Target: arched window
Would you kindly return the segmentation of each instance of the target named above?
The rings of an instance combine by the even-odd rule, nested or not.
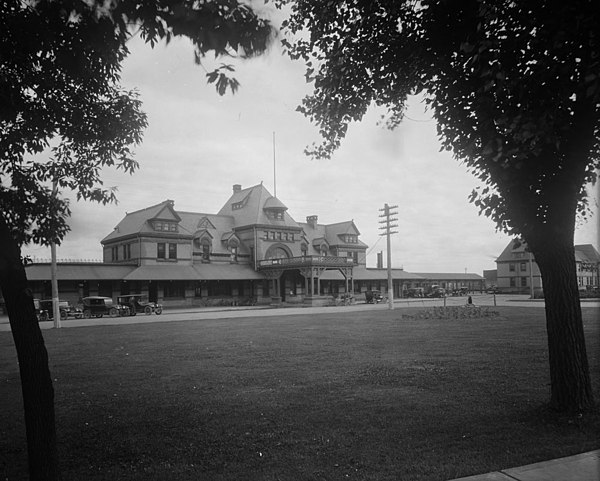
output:
[[[202,257],[202,261],[209,261],[212,248],[212,241],[209,236],[199,237],[194,239],[193,243],[195,249],[200,250]]]
[[[231,262],[237,262],[238,260],[238,251],[239,245],[238,241],[234,238],[231,238],[228,242],[228,248],[230,252],[230,258]]]

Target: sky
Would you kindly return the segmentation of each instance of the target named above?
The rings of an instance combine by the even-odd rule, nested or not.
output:
[[[246,61],[235,61],[236,77],[241,86],[235,95],[218,96],[213,86],[206,83],[206,70],[194,63],[192,44],[182,39],[152,49],[136,37],[129,44],[131,53],[123,65],[122,86],[138,90],[149,121],[142,144],[135,149],[140,168],[133,176],[111,169],[103,170],[104,185],[117,187],[118,204],[105,206],[76,201],[70,192],[61,193],[71,199],[71,231],[56,250],[58,259],[101,260],[102,254],[101,241],[126,214],[171,199],[178,211],[216,214],[231,195],[233,183],[248,187],[262,183],[288,207],[288,213],[299,223],[310,215],[318,215],[319,224],[353,220],[361,234],[360,239],[368,245],[367,266],[375,267],[377,252],[386,251],[386,239],[380,235],[379,214],[385,203],[398,206],[397,234],[392,235],[392,266],[416,273],[465,272],[481,274],[488,269],[495,269],[495,260],[511,239],[506,234],[496,231],[494,222],[478,214],[478,209],[467,200],[478,181],[447,152],[440,152],[435,123],[418,98],[411,99],[403,124],[392,132],[377,124],[382,112],[372,108],[361,122],[351,126],[341,147],[330,160],[312,160],[303,153],[305,147],[319,140],[317,128],[295,110],[302,98],[310,92],[310,85],[305,82],[303,65],[283,55],[277,39],[266,55]],[[594,215],[588,222],[580,222],[576,232],[575,244],[593,243],[598,248],[598,216]],[[50,258],[49,249],[27,245],[22,252],[40,260]],[[591,203],[597,213],[597,195],[592,195]]]

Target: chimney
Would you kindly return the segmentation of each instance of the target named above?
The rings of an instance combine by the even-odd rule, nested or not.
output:
[[[233,193],[237,193],[241,191],[242,190],[242,186],[239,184],[234,184],[233,187]]]
[[[310,215],[312,216],[307,216],[306,219],[307,224],[309,224],[313,229],[316,228],[317,224],[318,216],[316,215]]]

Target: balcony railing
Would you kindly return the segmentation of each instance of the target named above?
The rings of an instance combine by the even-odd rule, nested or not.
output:
[[[259,268],[297,268],[314,266],[323,267],[350,267],[354,265],[354,259],[349,257],[327,256],[299,256],[301,257],[281,258],[276,258],[263,260],[259,261]]]

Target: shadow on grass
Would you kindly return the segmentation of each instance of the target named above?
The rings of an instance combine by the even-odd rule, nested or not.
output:
[[[65,329],[45,332],[55,381],[57,418],[62,466],[65,480],[255,480],[443,480],[511,467],[596,449],[600,420],[597,412],[577,421],[555,416],[543,406],[549,394],[544,316],[542,309],[499,308],[501,317],[455,320],[403,318],[395,311],[358,312],[335,314]],[[9,337],[0,336],[0,360],[6,389],[0,400],[0,466],[5,479],[24,479],[25,458],[18,375]],[[597,311],[584,310],[592,371],[599,372]],[[595,395],[599,398],[598,379],[594,378]],[[402,312],[418,315],[418,308]]]

